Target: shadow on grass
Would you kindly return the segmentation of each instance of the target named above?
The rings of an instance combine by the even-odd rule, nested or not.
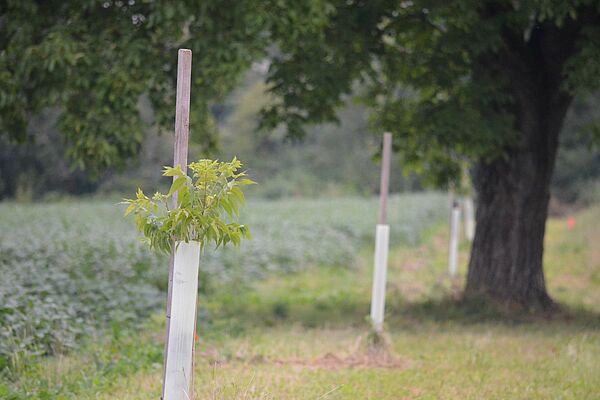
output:
[[[530,311],[525,309],[501,307],[494,303],[483,299],[461,299],[448,295],[448,296],[406,303],[402,298],[390,299],[386,307],[386,324],[390,332],[412,330],[425,325],[444,327],[474,327],[478,325],[524,328],[542,331],[546,334],[569,331],[593,331],[600,330],[600,313],[580,308],[569,308],[558,304],[552,311]],[[367,327],[370,305],[363,297],[350,292],[342,292],[324,297],[312,297],[278,296],[274,297],[250,296],[239,294],[227,302],[222,303],[212,312],[205,310],[201,317],[201,323],[206,327],[218,331],[226,330],[231,334],[242,334],[249,328],[264,328],[276,326],[299,325],[308,328],[350,328]]]
[[[448,296],[440,298],[408,303],[399,302],[389,305],[388,309],[389,323],[392,329],[405,327],[409,324],[414,322],[465,326],[483,324],[491,324],[509,327],[514,326],[524,326],[545,328],[552,327],[563,330],[600,330],[600,313],[582,308],[575,308],[564,305],[557,304],[550,310],[528,310],[521,307],[505,307],[485,299],[457,299],[453,297]]]

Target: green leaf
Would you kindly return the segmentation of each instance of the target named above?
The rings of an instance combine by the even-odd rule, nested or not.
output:
[[[127,208],[124,214],[125,217],[127,217],[130,213],[134,211],[136,207],[136,204],[132,202],[131,203]]]
[[[245,202],[245,197],[242,191],[239,187],[233,187],[232,189],[231,187],[231,192],[240,203],[240,204],[244,204]]]
[[[182,176],[181,176],[177,178],[176,178],[172,184],[167,196],[171,196],[181,188],[186,182],[186,177]]]
[[[256,182],[250,179],[246,178],[235,181],[239,184],[237,185],[249,185],[256,184]]]
[[[163,176],[170,177],[176,176],[180,176],[184,175],[184,174],[181,169],[181,167],[182,166],[178,165],[175,167],[167,167],[169,166],[164,167],[164,169]]]

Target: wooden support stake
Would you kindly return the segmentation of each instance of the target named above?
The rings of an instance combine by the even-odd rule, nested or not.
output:
[[[392,138],[391,133],[386,132],[383,137],[382,163],[381,168],[380,191],[380,198],[379,219],[376,228],[376,237],[374,261],[374,268],[371,307],[370,315],[375,331],[382,332],[384,319],[385,305],[385,293],[389,244],[389,226],[386,222],[387,218],[387,205],[389,186],[390,164]]]
[[[193,398],[193,389],[192,385],[193,373],[193,347],[195,332],[197,281],[200,247],[198,242],[175,243],[169,262],[169,274],[166,315],[167,321],[162,400],[187,400]],[[180,49],[178,53],[175,129],[174,158],[174,166],[179,165],[186,174],[188,153],[192,52],[187,49]],[[177,205],[176,193],[173,200],[173,207]]]
[[[166,350],[167,360],[165,367],[165,377],[162,397],[166,400],[188,400],[194,398],[192,381],[194,373],[193,362],[194,333],[196,316],[196,305],[197,301],[200,246],[199,242],[190,241],[189,243],[178,242],[174,251],[174,266],[173,270],[174,278],[172,293],[172,312],[169,325],[169,337]]]
[[[385,132],[383,138],[382,163],[381,167],[380,188],[380,197],[379,220],[379,225],[385,225],[387,217],[387,207],[389,187],[390,165],[392,138],[391,132]]]

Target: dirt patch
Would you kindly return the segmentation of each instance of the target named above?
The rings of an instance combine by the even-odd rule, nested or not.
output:
[[[215,348],[209,348],[204,351],[198,352],[196,354],[197,356],[205,361],[210,365],[215,366],[219,366],[227,363],[232,359],[229,359],[223,355]]]
[[[414,280],[406,280],[396,284],[388,283],[389,289],[391,293],[397,292],[406,299],[410,301],[414,300],[426,292],[426,287],[425,285]]]
[[[412,367],[411,360],[395,357],[387,352],[362,352],[356,353],[346,357],[340,357],[332,353],[328,353],[321,357],[312,359],[292,358],[283,359],[283,358],[268,360],[272,363],[283,365],[297,365],[312,368],[334,369],[355,368],[376,368],[399,369],[406,369]]]
[[[411,360],[393,355],[389,350],[389,345],[373,346],[369,346],[365,347],[360,345],[365,339],[361,337],[357,341],[357,345],[352,353],[347,356],[339,356],[333,353],[327,353],[323,356],[312,358],[292,357],[288,358],[268,357],[261,354],[247,355],[237,355],[230,357],[225,356],[213,348],[198,353],[199,358],[213,366],[223,366],[227,364],[238,362],[254,365],[269,364],[299,366],[309,368],[337,369],[352,368],[375,368],[398,369],[406,369],[411,367],[415,364]]]
[[[428,264],[426,260],[420,259],[414,259],[416,260],[407,261],[403,263],[402,267],[405,271],[409,271],[410,272],[419,270],[424,268],[428,266]]]
[[[309,359],[297,357],[283,358],[266,357],[262,355],[256,355],[246,358],[241,358],[237,357],[229,359],[211,352],[204,352],[199,354],[200,358],[204,359],[209,365],[216,366],[223,366],[235,362],[247,363],[253,365],[270,364],[300,366],[310,368],[336,369],[355,368],[375,368],[398,369],[405,369],[410,368],[413,364],[411,360],[395,357],[388,353],[379,353],[373,352],[355,353],[346,357],[341,357],[331,353],[327,353],[320,357]]]
[[[570,274],[561,274],[553,279],[553,285],[559,287],[569,288],[574,289],[586,289],[589,285],[588,280],[583,277]]]

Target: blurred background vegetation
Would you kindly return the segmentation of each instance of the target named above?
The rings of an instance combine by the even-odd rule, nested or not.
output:
[[[306,137],[301,141],[287,139],[284,130],[268,132],[257,130],[260,110],[272,100],[266,90],[264,67],[256,63],[242,82],[222,103],[212,107],[211,112],[215,127],[218,132],[216,146],[210,150],[202,143],[206,136],[194,135],[194,126],[191,127],[191,159],[208,156],[228,159],[236,155],[243,161],[251,160],[248,173],[261,184],[250,189],[251,195],[266,198],[305,197],[346,195],[369,195],[377,192],[379,171],[376,164],[381,138],[368,131],[369,117],[367,108],[350,101],[338,113],[339,123],[314,125],[308,128]],[[62,198],[66,196],[127,194],[136,186],[151,190],[167,185],[168,181],[161,177],[160,166],[172,164],[172,136],[168,133],[159,133],[156,128],[149,128],[137,159],[129,160],[125,169],[121,171],[111,168],[95,178],[67,163],[65,146],[56,127],[57,111],[48,110],[30,121],[29,132],[33,141],[23,144],[11,144],[6,137],[0,136],[0,199],[15,199],[19,201]],[[552,193],[557,204],[588,205],[600,197],[600,152],[590,151],[593,136],[582,134],[582,128],[600,116],[600,92],[577,98],[569,112],[563,130],[556,168],[552,184]],[[392,174],[391,192],[405,192],[425,189],[421,178],[411,173],[405,174],[397,161]],[[140,114],[147,120],[153,120],[152,110],[148,102],[142,98],[139,103]]]

